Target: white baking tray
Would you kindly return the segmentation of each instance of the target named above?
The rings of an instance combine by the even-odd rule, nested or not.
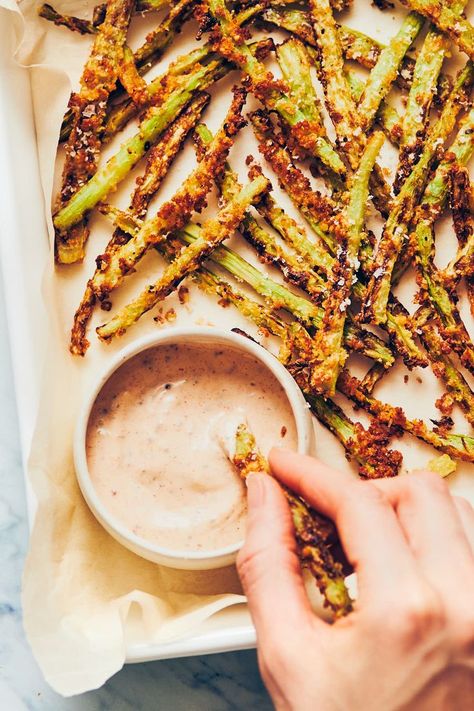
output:
[[[0,9],[0,266],[3,272],[8,321],[20,426],[22,451],[25,469],[36,420],[48,318],[41,296],[42,275],[50,255],[43,206],[45,202],[39,178],[34,125],[28,72],[16,66],[11,59],[12,42],[3,36],[10,25]],[[134,662],[235,650],[255,647],[255,632],[246,606],[242,604],[225,609],[209,618],[188,638],[167,644],[149,645],[137,642],[131,631],[127,638],[127,661]],[[434,401],[438,394],[438,384],[423,373],[423,381],[411,376],[410,390],[412,394],[409,411],[414,416],[430,417],[424,412],[419,412],[417,407],[427,390]],[[421,446],[413,447],[409,440],[396,447],[403,451],[408,468],[423,467],[434,450]],[[471,476],[472,466],[464,465],[453,479],[454,490],[474,502],[474,484]],[[371,30],[380,40],[387,40],[395,30],[391,13],[379,15]],[[318,435],[324,443],[324,456],[330,461],[341,454],[337,444],[326,438],[320,427]],[[26,477],[30,524],[34,518],[35,500]],[[388,375],[381,387],[390,402],[391,381]],[[362,11],[356,26],[363,30],[367,28],[367,19]]]
[[[31,445],[38,409],[45,342],[47,316],[41,297],[42,274],[50,254],[43,206],[44,202],[39,176],[34,124],[28,71],[17,66],[11,58],[14,37],[5,37],[6,27],[12,24],[6,21],[5,11],[0,9],[0,267],[2,271],[19,422],[30,526],[33,521],[35,509],[34,495],[26,475],[26,465]],[[192,636],[172,643],[152,645],[136,644],[131,638],[127,646],[127,662],[138,662],[251,648],[255,646],[255,632],[246,605],[237,605],[217,613],[201,624]]]

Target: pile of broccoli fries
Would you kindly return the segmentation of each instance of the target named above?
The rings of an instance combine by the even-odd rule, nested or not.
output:
[[[132,274],[143,255],[154,247],[166,260],[165,270],[130,302],[95,330],[104,342],[119,336],[189,278],[223,305],[232,305],[261,330],[280,339],[280,358],[297,381],[315,415],[338,438],[364,478],[397,475],[403,458],[389,443],[406,432],[454,458],[474,463],[474,436],[453,433],[452,408],[457,405],[469,424],[474,425],[474,395],[468,379],[474,372],[474,347],[458,306],[458,288],[465,289],[474,316],[473,200],[467,165],[474,151],[474,28],[463,15],[465,0],[402,0],[408,11],[396,34],[386,46],[338,21],[351,0],[262,0],[254,2],[223,0],[110,0],[87,19],[63,16],[48,4],[39,8],[42,18],[91,37],[91,48],[77,92],[72,94],[59,136],[66,150],[61,189],[54,208],[56,262],[62,266],[82,261],[87,244],[89,216],[97,209],[110,219],[112,236],[104,252],[98,256],[73,322],[70,351],[83,356],[89,346],[87,327],[96,304],[109,311],[111,293]],[[402,409],[380,401],[373,392],[384,375],[400,360],[408,367],[431,368],[446,391],[438,403],[441,418],[435,425],[408,419]],[[148,208],[183,145],[192,135],[198,162],[173,196],[150,215]],[[201,120],[212,98],[207,90],[236,68],[240,75],[227,115],[214,135]],[[242,126],[252,126],[263,162],[248,157],[248,182],[242,185],[231,164],[231,149]],[[449,212],[458,247],[445,269],[436,265],[435,221]],[[134,53],[127,45],[127,33],[136,13],[157,13],[156,27]],[[262,262],[280,269],[282,280],[273,279],[224,243],[237,232],[256,252]],[[197,38],[194,50],[166,64],[166,51],[187,22],[196,24]],[[116,208],[108,199],[142,158],[142,171],[126,210]],[[403,305],[393,291],[410,266],[416,269],[416,311]],[[353,421],[333,399],[337,391],[371,416],[370,427]],[[102,148],[135,118],[138,125],[111,158],[101,161]],[[380,161],[380,150],[386,140],[398,150],[398,165],[392,179]],[[220,194],[217,214],[200,225],[196,216],[215,187]],[[353,351],[371,360],[366,376],[358,379],[349,371],[347,361]],[[446,61],[455,45],[464,56],[464,65],[455,77],[446,72]],[[279,203],[271,181],[285,191],[300,215],[296,221]],[[369,212],[374,210],[384,222],[377,239],[368,227]],[[149,82],[146,73],[164,58],[165,71]],[[403,95],[404,113],[391,102],[393,86]],[[315,190],[307,172],[309,167],[323,188]],[[245,110],[248,94],[253,95],[253,111]],[[278,72],[268,69],[269,56],[276,60]],[[366,71],[354,71],[355,62]]]

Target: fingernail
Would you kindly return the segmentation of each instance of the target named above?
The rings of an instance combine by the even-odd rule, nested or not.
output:
[[[246,477],[248,507],[250,509],[262,506],[265,498],[265,486],[264,477],[268,475],[256,473],[251,473]]]

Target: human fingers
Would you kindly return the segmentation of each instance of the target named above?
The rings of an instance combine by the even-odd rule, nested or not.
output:
[[[432,472],[418,471],[408,475],[389,480],[380,480],[375,483],[384,493],[393,505],[410,546],[426,577],[433,586],[444,593],[445,599],[452,598],[453,578],[456,574],[469,577],[471,591],[474,586],[474,555],[465,530],[459,511],[445,481],[438,475]]]
[[[474,508],[465,498],[458,496],[454,496],[453,498],[467,538],[473,551],[474,551]]]
[[[392,502],[408,542],[425,578],[440,599],[443,610],[443,631],[446,649],[453,660],[474,665],[474,612],[472,602],[472,591],[474,587],[474,551],[469,539],[474,529],[472,509],[467,502],[455,501],[445,481],[437,474],[421,471],[390,481],[381,481],[376,484]]]
[[[247,478],[248,494],[248,517],[246,539],[237,559],[237,568],[248,602],[253,621],[256,627],[258,642],[264,646],[277,647],[285,644],[285,639],[292,637],[300,630],[307,627],[313,616],[304,587],[299,560],[297,554],[292,520],[286,500],[277,482],[265,474],[252,474]]]
[[[275,476],[306,499],[313,507],[329,517],[336,523],[346,555],[357,571],[358,578],[359,600],[363,605],[365,599],[385,605],[399,595],[416,595],[420,587],[416,565],[392,506],[385,496],[368,482],[361,482],[350,475],[330,468],[313,458],[295,454],[287,450],[273,449],[270,454],[270,465]]]

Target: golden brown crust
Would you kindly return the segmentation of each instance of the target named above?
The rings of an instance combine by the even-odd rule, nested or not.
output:
[[[313,190],[308,179],[304,175],[293,163],[288,153],[284,147],[284,141],[279,140],[272,123],[267,113],[260,109],[250,114],[250,119],[255,130],[259,143],[259,150],[278,177],[280,185],[300,207],[306,210],[317,220],[322,223],[322,229],[331,227],[335,225],[334,217],[336,207],[332,200]]]
[[[132,196],[129,211],[133,217],[143,220],[146,215],[150,201],[156,193],[167,172],[172,161],[182,146],[187,135],[199,118],[202,111],[209,102],[210,98],[208,94],[200,93],[192,101],[179,117],[170,125],[159,142],[148,153],[146,166],[143,176],[137,177],[136,188]],[[93,290],[93,277],[88,283],[82,300],[75,314],[71,333],[70,350],[73,355],[84,355],[89,345],[86,335],[87,326],[92,315],[96,297]],[[100,265],[130,239],[130,235],[117,227],[111,239],[107,245],[104,253],[97,258]],[[105,296],[102,303],[107,301]]]
[[[391,405],[378,400],[364,391],[359,380],[349,374],[348,370],[342,370],[338,380],[338,389],[359,406],[367,410],[381,424],[386,426],[391,434],[400,435],[405,431],[426,442],[455,458],[474,463],[474,448],[472,438],[459,436],[454,440],[447,439],[444,435],[428,429],[423,421],[416,419],[411,420],[407,418],[401,407]]]
[[[471,184],[468,169],[455,164],[451,169],[450,174],[451,185],[450,202],[452,213],[453,224],[460,247],[464,247],[473,234],[473,221],[470,202],[471,190]],[[474,259],[472,255],[455,263],[454,274],[449,276],[445,281],[446,286],[454,296],[456,285],[461,278],[465,278],[468,296],[472,315],[474,316]]]
[[[57,201],[56,210],[60,209],[92,176],[96,171],[101,147],[100,133],[104,124],[108,97],[115,87],[123,57],[123,48],[134,2],[134,0],[113,0],[108,6],[105,20],[97,34],[88,60],[82,74],[80,91],[71,95],[69,106],[73,116],[72,130],[65,148],[66,155],[63,169],[61,190]],[[76,261],[83,257],[83,247],[88,235],[87,221],[83,222],[72,229],[70,234],[57,231],[56,256],[59,261],[69,261],[67,254],[71,254],[71,260]]]

